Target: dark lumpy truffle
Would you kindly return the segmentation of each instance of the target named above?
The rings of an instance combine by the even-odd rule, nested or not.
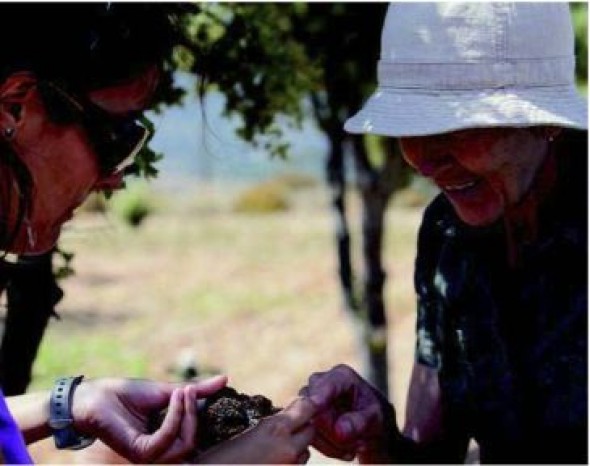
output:
[[[254,426],[263,418],[281,410],[273,406],[271,400],[261,395],[250,396],[237,392],[234,388],[226,387],[207,398],[204,406],[198,412],[197,444],[199,450],[203,451],[240,433],[250,427]]]

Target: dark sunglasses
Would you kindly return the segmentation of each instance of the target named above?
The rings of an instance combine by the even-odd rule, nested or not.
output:
[[[86,129],[90,140],[99,158],[99,162],[103,177],[127,172],[134,163],[135,157],[142,149],[149,137],[150,131],[138,122],[138,114],[122,117],[112,115],[87,99],[76,97],[51,81],[45,81],[39,85],[51,115],[55,120],[64,122],[73,121],[80,121]]]

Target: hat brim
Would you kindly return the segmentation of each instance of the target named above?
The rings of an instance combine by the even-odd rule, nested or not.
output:
[[[375,92],[358,113],[346,121],[344,129],[351,133],[369,133],[395,137],[431,135],[472,128],[509,126],[520,127],[543,125],[552,125],[569,128],[587,129],[587,103],[577,92],[573,86],[554,87],[522,88],[517,89],[442,91],[410,89],[380,88]]]

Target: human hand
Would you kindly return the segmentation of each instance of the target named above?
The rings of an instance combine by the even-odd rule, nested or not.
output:
[[[312,445],[327,456],[349,461],[355,458],[358,454],[361,461],[374,463],[386,460],[388,435],[398,432],[393,408],[382,400],[376,389],[346,365],[338,365],[328,371],[315,373],[310,376],[307,386],[301,389],[300,394],[308,397],[319,409],[313,423],[316,429],[316,434]]]
[[[310,422],[316,411],[316,407],[307,398],[296,398],[289,406],[274,415],[261,419],[257,425],[201,454],[197,459],[199,463],[236,464],[284,464],[295,463],[302,464],[306,463],[310,455],[308,447],[314,436],[314,429]]]
[[[105,379],[85,380],[79,385],[74,393],[73,411],[74,427],[82,433],[100,438],[105,444],[132,462],[143,463],[162,463],[179,462],[194,450],[197,425],[196,400],[211,395],[226,385],[228,379],[222,375],[201,381],[183,384],[177,384],[135,379]],[[168,407],[164,420],[157,430],[150,434],[148,426],[150,416]]]

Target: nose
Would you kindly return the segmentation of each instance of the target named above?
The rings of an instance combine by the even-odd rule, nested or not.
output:
[[[423,157],[420,160],[416,168],[424,177],[434,177],[436,173],[439,173],[449,167],[453,164],[453,157],[449,152],[445,151],[443,152],[439,152],[425,153]]]

